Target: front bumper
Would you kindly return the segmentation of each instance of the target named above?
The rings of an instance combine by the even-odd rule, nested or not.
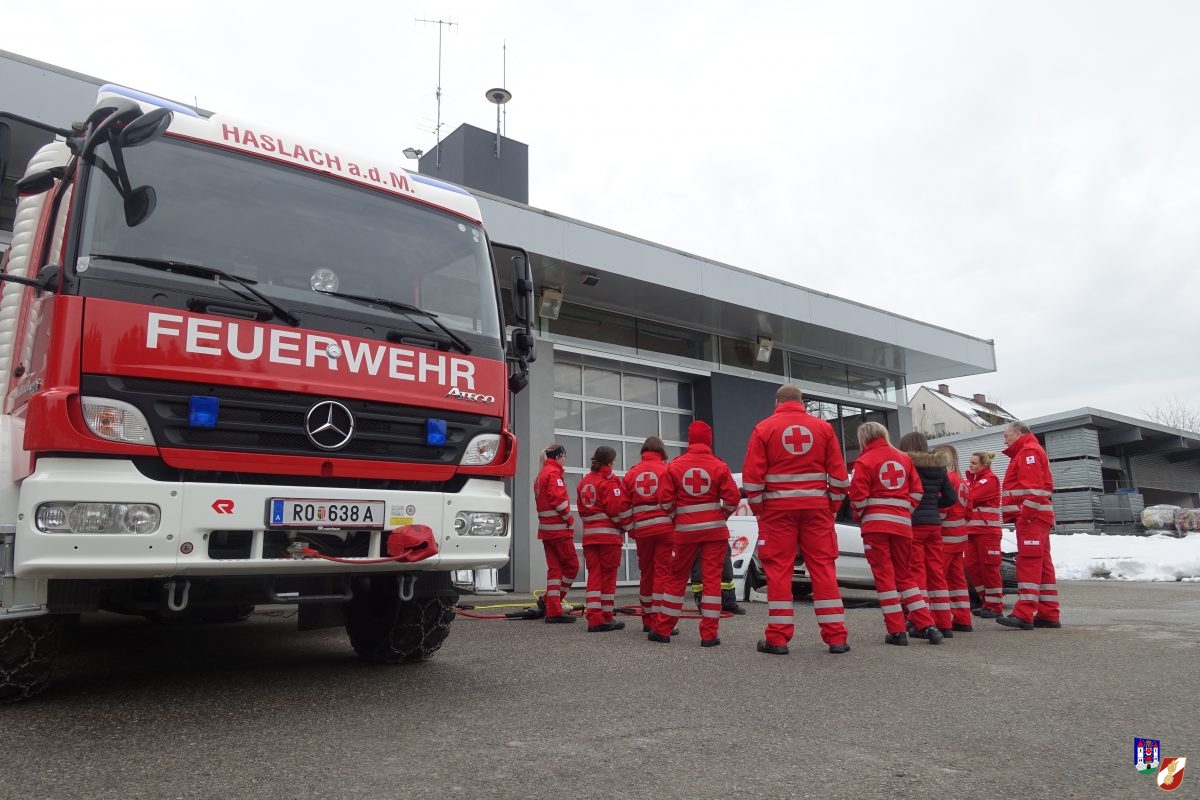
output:
[[[40,458],[36,471],[21,483],[16,524],[14,568],[17,578],[154,578],[178,576],[299,575],[347,572],[442,571],[497,568],[508,562],[511,537],[511,500],[498,480],[472,479],[457,493],[356,489],[327,489],[318,485],[264,486],[153,481],[138,471],[130,461],[80,458]],[[370,556],[385,555],[387,530],[409,524],[427,524],[436,534],[440,553],[415,564],[343,564],[312,558],[295,560],[279,558],[279,552],[264,554],[267,504],[271,497],[349,501],[384,501],[387,514],[384,531],[371,531]],[[33,524],[38,505],[52,501],[152,503],[161,507],[162,523],[154,534],[99,534],[43,533]],[[510,524],[504,536],[464,536],[454,533],[454,519],[459,510],[508,514]],[[209,538],[221,531],[248,532],[251,539],[248,558],[212,558],[209,553]]]

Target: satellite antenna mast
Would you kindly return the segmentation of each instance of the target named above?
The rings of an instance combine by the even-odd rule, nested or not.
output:
[[[458,23],[439,19],[435,20],[420,18],[414,18],[419,22],[438,25],[438,78],[436,90],[437,116],[435,131],[437,140],[436,155],[436,167],[440,168],[440,144],[441,118],[440,113],[442,92],[441,79],[442,57],[442,34],[445,26],[458,26]]]
[[[485,97],[496,106],[497,122],[494,156],[498,159],[500,158],[500,144],[502,136],[502,131],[506,132],[506,105],[512,98],[512,94],[506,89],[502,87],[487,90]],[[502,70],[502,81],[506,82],[506,41],[504,47],[504,60]]]

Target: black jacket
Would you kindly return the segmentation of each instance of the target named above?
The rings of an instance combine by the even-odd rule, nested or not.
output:
[[[941,525],[941,520],[939,510],[953,505],[958,502],[957,492],[948,477],[949,458],[943,454],[908,452],[910,457],[920,476],[924,489],[924,493],[919,506],[912,514],[912,525]]]

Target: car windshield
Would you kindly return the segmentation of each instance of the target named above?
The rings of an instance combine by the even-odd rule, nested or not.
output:
[[[121,197],[114,184],[97,169],[91,179],[80,255],[103,254],[183,262],[212,267],[253,281],[260,292],[303,315],[304,306],[351,319],[364,313],[363,304],[316,293],[322,291],[389,299],[428,310],[449,328],[495,340],[500,337],[498,305],[486,238],[481,228],[465,219],[411,201],[305,171],[203,145],[166,137],[152,144],[123,151],[132,184],[153,186],[158,199],[154,213],[136,228],[126,225]],[[163,279],[127,263],[92,258],[87,264],[87,277],[108,276],[150,284]],[[112,153],[104,146],[97,151],[99,158],[112,165]],[[201,285],[205,277],[183,278]]]

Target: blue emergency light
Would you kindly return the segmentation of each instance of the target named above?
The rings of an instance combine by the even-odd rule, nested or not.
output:
[[[426,444],[430,446],[445,446],[447,437],[447,424],[446,420],[432,418],[427,420],[426,427]]]
[[[217,425],[219,406],[219,398],[210,396],[191,396],[189,400],[188,423],[190,428],[213,429]]]

